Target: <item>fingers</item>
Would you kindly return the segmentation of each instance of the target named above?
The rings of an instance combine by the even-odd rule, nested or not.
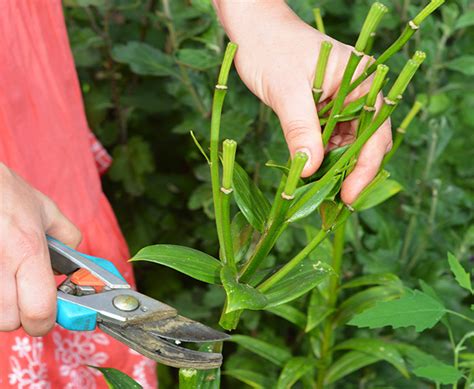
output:
[[[375,133],[367,142],[362,149],[354,169],[350,175],[345,179],[341,189],[341,198],[346,204],[350,204],[355,201],[362,190],[374,179],[378,172],[385,154],[389,151],[392,145],[392,138],[390,122],[388,119]],[[381,104],[381,96],[380,94],[377,104],[379,108]]]
[[[287,144],[292,158],[297,151],[308,154],[308,160],[302,173],[303,178],[312,175],[320,165],[324,154],[321,136],[321,130],[310,86],[304,82],[294,84],[296,85],[272,94],[279,99],[272,106],[280,120]]]
[[[17,297],[15,279],[15,275],[12,269],[8,269],[6,264],[0,264],[0,332],[4,331],[8,332],[18,329],[20,325],[20,318],[17,303]],[[0,255],[4,256],[3,251]]]
[[[20,231],[17,235],[14,245],[10,246],[10,257],[13,253],[20,260],[18,268],[16,272],[16,284],[17,302],[21,324],[25,331],[32,336],[40,336],[44,335],[52,329],[54,325],[56,316],[56,287],[48,253],[46,240],[44,234],[41,230],[37,231]]]

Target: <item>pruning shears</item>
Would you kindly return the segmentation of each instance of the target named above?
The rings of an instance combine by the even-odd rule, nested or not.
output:
[[[110,261],[78,252],[53,238],[47,237],[50,256],[53,270],[58,274],[63,274],[68,277],[59,285],[57,292],[57,323],[68,330],[77,331],[90,331],[98,328],[143,355],[158,362],[169,366],[202,369],[218,368],[222,362],[222,354],[196,351],[180,346],[181,343],[196,343],[222,341],[230,337],[226,334],[215,330],[200,323],[179,315],[176,309],[163,303],[133,290]]]

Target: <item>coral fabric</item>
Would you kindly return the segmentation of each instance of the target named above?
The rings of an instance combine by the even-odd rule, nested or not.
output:
[[[60,0],[0,0],[0,161],[19,174],[32,185],[53,199],[64,213],[79,227],[83,234],[83,241],[79,249],[86,253],[113,260],[126,279],[133,284],[132,268],[126,261],[128,250],[109,203],[102,192],[98,168],[107,165],[107,155],[102,152],[88,129],[76,73],[68,41]],[[0,333],[0,388],[42,389],[47,388],[91,389],[108,387],[101,375],[86,365],[114,367],[132,376],[146,388],[156,387],[155,364],[101,332],[71,332],[57,327],[43,338],[30,338],[21,329],[11,333]]]

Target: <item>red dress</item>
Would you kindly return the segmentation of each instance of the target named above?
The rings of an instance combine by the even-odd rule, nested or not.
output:
[[[83,252],[113,260],[128,282],[133,282],[131,267],[127,262],[128,250],[112,210],[102,191],[98,169],[93,153],[102,158],[96,144],[91,148],[91,136],[86,120],[78,81],[68,41],[60,0],[0,0],[0,161],[19,174],[32,185],[54,200],[62,211],[82,232],[83,240],[79,248]],[[156,388],[155,364],[99,331],[91,332],[71,332],[57,327],[43,338],[30,338],[22,329],[9,333],[0,333],[0,388],[63,389],[77,389],[108,388],[99,372],[86,365],[114,367],[130,375],[146,388]]]

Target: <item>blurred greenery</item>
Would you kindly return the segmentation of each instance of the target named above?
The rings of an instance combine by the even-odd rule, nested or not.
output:
[[[64,0],[66,20],[83,93],[89,125],[114,157],[114,164],[104,178],[104,188],[114,207],[133,254],[144,246],[155,243],[171,243],[190,246],[216,256],[217,239],[214,226],[210,182],[207,164],[188,134],[192,129],[203,145],[208,145],[211,93],[226,40],[208,0]],[[474,78],[474,6],[469,0],[448,0],[440,12],[427,20],[408,47],[388,62],[396,72],[416,49],[426,50],[428,57],[391,121],[395,130],[416,97],[425,101],[425,107],[409,128],[404,143],[386,168],[405,190],[381,206],[365,211],[350,219],[343,274],[345,281],[365,273],[395,272],[408,286],[415,286],[423,279],[442,295],[450,308],[463,312],[474,302],[451,281],[445,252],[450,251],[468,268],[472,267],[474,240]],[[284,164],[288,154],[278,121],[274,114],[247,90],[233,71],[222,121],[222,137],[231,137],[239,142],[238,161],[270,198],[279,180],[278,170],[264,166],[268,159]],[[215,325],[225,295],[218,286],[204,286],[170,269],[142,262],[136,266],[137,283],[143,292],[177,307],[185,315]],[[301,18],[313,24],[312,7],[321,7],[327,34],[348,44],[353,44],[371,0],[290,0],[289,4]],[[304,350],[311,345],[298,343],[298,335],[288,322],[267,312],[245,312],[240,331],[276,345],[287,343]],[[417,0],[383,0],[391,12],[382,22],[373,50],[376,56],[395,39],[406,22],[426,2]],[[387,365],[379,364],[376,369],[369,366],[345,378],[344,388],[382,387],[387,388],[430,387],[426,381],[408,381]],[[397,330],[397,339],[415,344],[442,360],[450,359],[449,343],[443,328],[436,327],[432,332],[419,334],[412,330]],[[270,260],[283,262],[297,252],[307,241],[303,226],[283,233]],[[225,346],[226,370],[252,368],[256,357],[240,346],[229,344]],[[161,389],[175,387],[176,371],[160,366]],[[375,331],[346,327],[340,338],[369,335]],[[258,364],[268,377],[275,378],[278,372],[274,365],[259,359]],[[223,387],[240,387],[230,373],[223,377]],[[453,320],[454,332],[465,333],[471,329],[466,324]],[[324,260],[331,246],[323,245],[314,253]],[[385,336],[393,337],[393,331],[377,330]]]

